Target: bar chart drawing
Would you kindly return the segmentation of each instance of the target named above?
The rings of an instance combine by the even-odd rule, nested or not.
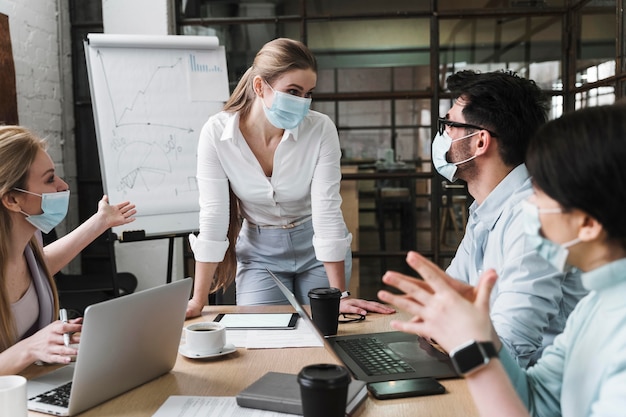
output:
[[[216,64],[206,64],[198,63],[197,58],[195,54],[189,54],[189,67],[192,72],[206,72],[204,73],[213,72],[224,72],[223,68]]]

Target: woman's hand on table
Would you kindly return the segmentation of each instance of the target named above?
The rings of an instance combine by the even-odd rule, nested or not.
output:
[[[391,314],[396,312],[395,309],[384,304],[378,302],[365,300],[351,297],[341,299],[340,304],[340,313],[349,313],[356,314],[365,315],[369,312],[385,314]]]
[[[186,319],[188,319],[200,316],[202,311],[204,307],[204,303],[202,303],[192,298],[188,301],[188,305],[186,311]]]

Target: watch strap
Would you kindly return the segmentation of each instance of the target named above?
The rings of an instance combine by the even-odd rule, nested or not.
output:
[[[498,357],[498,353],[496,349],[494,344],[491,342],[478,342],[482,347],[488,358]]]
[[[340,300],[341,299],[342,299],[346,298],[350,296],[350,292],[348,291],[343,291],[341,294]]]
[[[491,358],[499,356],[497,350],[492,342],[480,342],[473,340],[471,340],[454,349],[450,353],[450,359],[457,372],[461,375],[468,375],[488,364]]]

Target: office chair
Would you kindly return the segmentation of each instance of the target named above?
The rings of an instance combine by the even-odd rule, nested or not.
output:
[[[462,239],[467,223],[467,203],[468,199],[465,186],[461,184],[453,184],[446,181],[442,181],[442,190],[443,190],[441,211],[440,236],[440,244],[445,245],[447,242],[447,231],[448,221],[452,226],[457,240],[460,241]]]

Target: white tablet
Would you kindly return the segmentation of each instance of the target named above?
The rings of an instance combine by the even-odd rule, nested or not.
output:
[[[298,313],[222,313],[217,315],[214,321],[222,323],[228,329],[271,329],[275,330],[280,329],[294,329],[298,318]]]

